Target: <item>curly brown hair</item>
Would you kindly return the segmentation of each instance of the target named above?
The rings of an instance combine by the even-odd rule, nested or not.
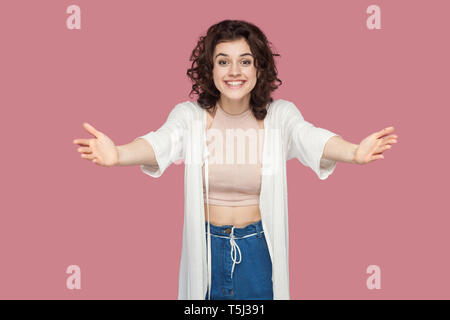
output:
[[[257,69],[257,81],[255,86],[251,93],[250,102],[250,106],[255,117],[259,120],[263,120],[267,114],[266,105],[272,102],[271,92],[275,90],[282,84],[281,80],[277,78],[277,71],[273,56],[280,56],[280,54],[272,53],[272,44],[258,27],[251,23],[241,20],[224,20],[208,28],[206,36],[200,36],[199,40],[196,46],[193,50],[190,59],[192,62],[191,68],[187,70],[187,75],[193,82],[192,89],[189,94],[191,98],[193,92],[199,96],[197,101],[200,106],[205,109],[209,109],[215,106],[220,97],[220,92],[216,87],[213,80],[213,53],[216,45],[221,42],[237,40],[244,38],[248,44],[255,58],[255,66]],[[279,82],[279,85],[275,84],[275,80]]]

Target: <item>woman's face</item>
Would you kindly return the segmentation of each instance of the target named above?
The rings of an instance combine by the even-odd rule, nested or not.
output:
[[[216,45],[213,55],[213,78],[216,88],[221,92],[222,96],[230,100],[249,101],[251,90],[255,87],[257,79],[257,70],[254,64],[254,58],[248,45],[244,38],[238,40],[223,42]],[[232,84],[228,84],[228,81],[238,81],[236,80],[245,81],[237,86],[232,86]]]

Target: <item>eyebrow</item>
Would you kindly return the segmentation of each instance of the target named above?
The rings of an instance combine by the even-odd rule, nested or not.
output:
[[[229,55],[222,53],[220,53],[216,55],[215,58],[215,59],[219,56],[224,56],[228,57]],[[240,57],[244,56],[249,55],[253,57],[254,56],[250,53],[243,53],[245,54],[241,54]]]

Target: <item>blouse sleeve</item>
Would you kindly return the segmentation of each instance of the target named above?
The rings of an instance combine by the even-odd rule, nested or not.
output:
[[[317,175],[322,180],[326,179],[335,169],[337,163],[338,162],[322,158],[324,147],[329,138],[339,135],[326,129],[316,127],[305,120],[295,104],[289,102],[286,107],[285,120],[285,128],[288,139],[286,161],[292,158],[296,158],[304,165],[311,168]]]
[[[141,170],[152,177],[156,178],[160,177],[171,164],[184,158],[184,141],[186,126],[186,112],[183,104],[177,104],[170,112],[166,121],[159,129],[148,133],[135,139],[143,138],[150,143],[154,151],[157,164],[156,166],[141,165]]]

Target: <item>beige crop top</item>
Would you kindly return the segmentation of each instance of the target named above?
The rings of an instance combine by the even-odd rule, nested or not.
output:
[[[215,115],[209,129],[207,129],[208,163],[209,204],[213,205],[230,206],[241,206],[258,205],[261,187],[261,169],[262,149],[264,138],[264,130],[259,128],[257,120],[250,109],[240,114],[234,115],[227,113],[217,104]],[[205,166],[203,163],[203,188],[204,200],[206,203]]]

